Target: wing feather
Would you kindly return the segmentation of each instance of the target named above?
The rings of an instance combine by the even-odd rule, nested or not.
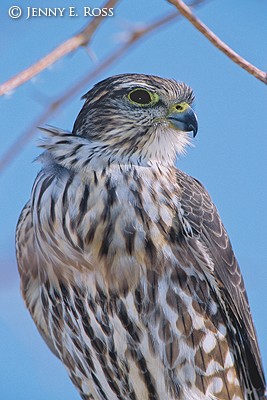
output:
[[[38,258],[35,243],[34,232],[33,228],[30,201],[25,206],[22,211],[17,225],[16,238],[16,250],[18,266],[21,279],[21,290],[23,298],[37,327],[39,332],[52,352],[58,357],[58,353],[53,344],[53,341],[51,337],[45,320],[43,317],[43,312],[40,312],[43,306],[41,302],[40,290],[41,284],[38,269],[38,263],[40,262]]]
[[[218,284],[225,308],[228,312],[233,327],[237,334],[233,341],[233,345],[240,357],[240,362],[246,362],[242,372],[252,384],[262,397],[265,389],[265,381],[258,344],[243,279],[228,236],[219,216],[218,212],[209,195],[201,183],[181,171],[177,171],[177,181],[179,186],[182,190],[181,201],[181,206],[184,212],[184,218],[188,221],[191,226],[195,236],[206,246],[212,258],[214,265],[214,272],[215,278]]]

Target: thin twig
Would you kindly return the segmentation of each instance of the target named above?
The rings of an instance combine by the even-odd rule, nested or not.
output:
[[[173,4],[186,19],[190,22],[216,47],[229,57],[233,61],[252,75],[261,81],[267,84],[267,73],[259,69],[240,56],[239,54],[234,51],[220,39],[204,24],[197,18],[193,14],[190,9],[183,1],[179,0],[167,0]]]
[[[69,39],[62,43],[47,55],[26,69],[22,71],[7,81],[0,85],[0,96],[7,93],[28,81],[45,69],[69,53],[73,51],[82,46],[87,46],[93,34],[96,30],[102,21],[104,17],[100,15],[93,18],[91,22],[80,32]],[[112,8],[119,0],[108,0],[103,7],[108,8]]]
[[[128,37],[127,41],[100,63],[88,74],[72,86],[49,105],[45,112],[40,115],[25,132],[20,135],[17,140],[13,143],[0,160],[0,174],[4,171],[7,166],[12,162],[26,144],[33,136],[36,131],[36,127],[41,126],[58,111],[79,92],[86,85],[114,63],[117,60],[128,50],[141,39],[155,31],[157,31],[175,19],[180,17],[180,13],[175,12],[167,15],[142,28],[135,29]],[[204,0],[195,0],[190,6],[195,7],[206,1]]]

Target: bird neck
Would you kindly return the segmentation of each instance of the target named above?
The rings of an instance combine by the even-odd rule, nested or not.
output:
[[[168,168],[173,167],[176,159],[175,148],[166,141],[163,146],[159,146],[159,143],[152,142],[148,148],[134,148],[127,152],[119,146],[111,145],[98,141],[91,141],[87,138],[77,136],[67,132],[52,128],[44,129],[47,134],[38,145],[46,151],[40,155],[37,160],[46,166],[56,163],[65,168],[79,172],[88,169],[93,170],[97,170],[101,168],[110,166],[111,164],[122,165],[151,167],[157,165]]]

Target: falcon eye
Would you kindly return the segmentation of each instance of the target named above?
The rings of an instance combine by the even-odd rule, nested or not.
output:
[[[141,89],[137,89],[135,90],[130,92],[128,96],[130,100],[136,103],[144,105],[150,103],[152,99],[150,94],[148,91]]]
[[[134,89],[127,96],[130,101],[137,104],[141,105],[146,105],[157,102],[158,100],[158,95],[157,95],[154,93],[152,93],[144,89]]]

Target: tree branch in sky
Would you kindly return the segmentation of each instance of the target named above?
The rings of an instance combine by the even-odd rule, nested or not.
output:
[[[84,29],[69,39],[62,43],[52,51],[44,57],[28,68],[22,71],[4,83],[0,85],[0,96],[7,93],[28,81],[45,69],[66,55],[82,46],[87,46],[93,34],[99,26],[102,21],[103,21],[104,17],[100,15],[93,18],[90,23],[86,25]],[[118,0],[108,0],[102,8],[111,8],[115,6]]]
[[[267,84],[267,73],[259,69],[250,63],[233,50],[225,43],[219,38],[204,24],[192,13],[190,9],[183,1],[179,0],[167,0],[173,4],[182,15],[193,25],[216,47],[220,50],[226,55],[233,61],[248,72],[259,80]]]

